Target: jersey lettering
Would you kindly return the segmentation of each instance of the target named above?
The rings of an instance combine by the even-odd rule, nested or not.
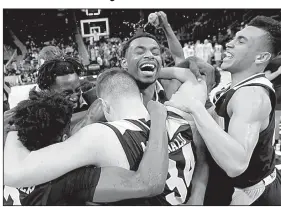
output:
[[[189,188],[192,178],[193,173],[195,166],[195,160],[191,144],[186,144],[178,153],[181,153],[180,156],[183,156],[185,163],[184,169],[181,169],[182,167],[181,163],[178,168],[177,165],[177,161],[170,158],[169,161],[169,168],[168,172],[170,176],[166,181],[166,185],[171,193],[167,195],[165,197],[167,201],[168,202],[172,205],[178,205],[182,204],[186,201],[187,197],[188,188]],[[183,178],[179,177],[179,171],[183,171],[184,176]]]
[[[15,188],[7,186],[4,186],[4,198],[6,201],[7,205],[21,205],[20,196],[21,191],[22,193],[29,194],[35,190],[35,186],[29,187],[27,187]]]
[[[11,198],[13,202],[12,201],[12,205],[21,205],[20,198],[20,194],[17,188],[10,187],[8,186],[4,186],[4,192],[3,194],[6,201],[8,201],[10,196],[10,198]]]
[[[169,162],[169,169],[168,173],[170,174],[170,178],[166,181],[166,183],[169,189],[174,192],[169,194],[166,196],[166,200],[172,205],[176,205],[184,203],[185,200],[187,195],[187,188],[185,184],[183,179],[178,177],[178,170],[176,167],[176,163],[175,161],[170,159]],[[176,188],[177,190],[179,195],[176,195],[174,189]]]

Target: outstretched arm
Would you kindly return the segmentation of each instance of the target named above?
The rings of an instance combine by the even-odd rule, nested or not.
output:
[[[158,15],[160,26],[164,30],[166,38],[167,38],[169,48],[172,54],[172,55],[176,65],[177,64],[184,60],[184,55],[182,47],[173,30],[170,24],[168,23],[167,16],[163,11],[159,11],[161,12],[156,12],[157,16]]]
[[[64,142],[51,145],[42,149],[28,153],[28,155],[22,154],[23,150],[19,151],[19,147],[23,147],[17,136],[17,133],[13,132],[13,134],[9,133],[6,141],[6,145],[4,151],[4,160],[5,164],[4,171],[4,181],[5,185],[16,187],[31,186],[44,183],[54,179],[70,171],[80,167],[88,165],[105,166],[116,166],[127,167],[128,163],[123,163],[125,156],[121,145],[114,132],[104,125],[100,124],[94,124],[84,128]],[[114,147],[115,150],[110,150]]]
[[[183,83],[183,82],[187,81],[190,74],[192,74],[190,70],[184,68],[174,67],[168,67],[166,68],[162,68],[160,72],[159,77],[161,79],[167,79],[171,80],[172,79],[176,79]]]

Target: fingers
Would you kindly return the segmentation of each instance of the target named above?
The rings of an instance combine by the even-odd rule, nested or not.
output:
[[[185,106],[181,105],[182,104],[175,102],[177,101],[169,100],[171,101],[167,101],[163,104],[167,107],[172,107],[178,109],[182,111],[186,111],[187,110]]]

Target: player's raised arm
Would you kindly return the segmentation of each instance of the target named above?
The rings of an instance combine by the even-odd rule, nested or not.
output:
[[[173,30],[170,24],[168,23],[167,16],[163,11],[156,12],[156,13],[159,19],[159,26],[164,30],[166,38],[167,38],[169,48],[172,54],[174,60],[176,64],[177,64],[184,60],[184,55],[182,47]]]
[[[12,136],[8,137],[6,143],[7,150],[4,151],[5,164],[4,171],[4,178],[5,176],[4,184],[10,186],[17,187],[38,185],[54,179],[70,171],[83,166],[90,165],[102,166],[103,164],[108,166],[123,165],[119,163],[118,157],[120,157],[120,150],[107,150],[112,148],[111,144],[114,146],[119,146],[120,144],[116,138],[114,132],[110,130],[105,126],[101,124],[94,124],[83,128],[77,133],[66,141],[48,146],[39,150],[30,152],[24,159],[19,160],[20,155],[17,153],[21,151],[17,149],[22,145],[18,139],[17,134],[12,134]],[[121,145],[120,148],[122,150]]]
[[[195,78],[193,78],[194,76],[190,70],[188,69],[177,67],[166,67],[161,69],[159,77],[161,79],[176,79],[183,83],[188,80],[191,79],[193,80]],[[192,76],[192,78],[189,77]]]

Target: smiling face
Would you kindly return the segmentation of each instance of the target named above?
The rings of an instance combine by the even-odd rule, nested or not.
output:
[[[73,103],[73,108],[76,109],[79,105],[79,101],[81,94],[80,83],[78,75],[75,73],[71,74],[70,74],[62,76],[58,76],[56,79],[56,80],[55,84],[52,85],[51,90],[62,94]]]
[[[249,69],[251,67],[256,64],[257,58],[264,53],[268,52],[267,37],[267,33],[263,30],[253,26],[249,26],[236,33],[236,35],[233,40],[228,43],[226,47],[225,57],[221,66],[222,69],[233,73]]]
[[[131,42],[126,54],[127,68],[128,71],[137,81],[138,82],[147,86],[150,85],[156,81],[159,75],[160,70],[162,61],[161,56],[160,48],[158,44],[155,40],[148,37],[141,37],[136,39]]]

